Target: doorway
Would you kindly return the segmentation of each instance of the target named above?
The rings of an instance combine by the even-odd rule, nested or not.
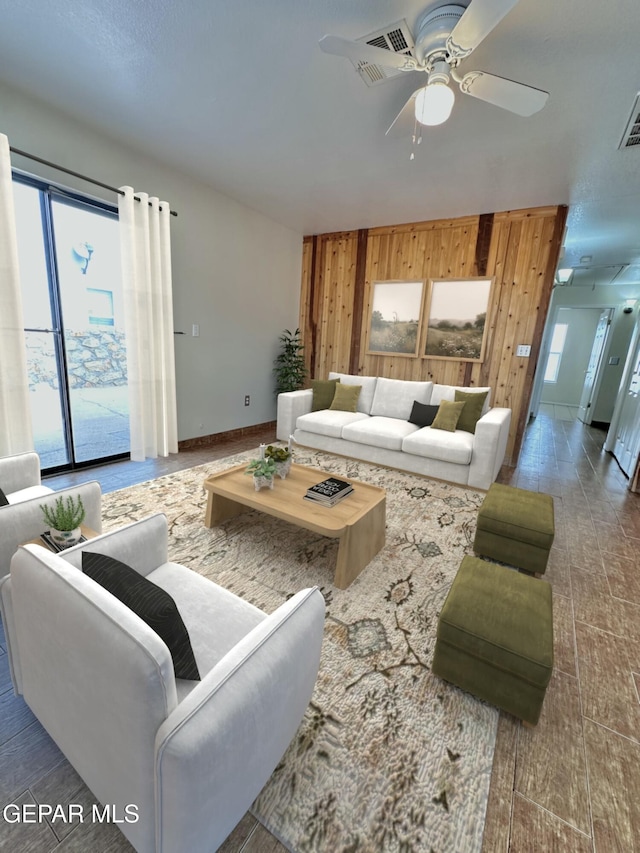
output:
[[[117,213],[113,207],[69,194],[36,180],[14,175],[14,193],[18,250],[21,281],[30,397],[35,449],[40,456],[43,472],[71,469],[126,456],[129,451],[128,394]]]
[[[537,414],[539,407],[544,406],[546,410],[561,411],[563,419],[579,419],[589,425],[593,419],[594,403],[599,391],[613,308],[591,307],[560,307],[555,310],[553,317],[546,330],[539,370],[535,380],[532,398],[532,415]]]

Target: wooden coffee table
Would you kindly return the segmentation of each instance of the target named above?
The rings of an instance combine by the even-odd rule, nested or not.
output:
[[[205,518],[205,527],[212,527],[251,508],[327,537],[340,539],[334,581],[336,588],[346,589],[385,544],[385,491],[381,488],[342,477],[353,485],[354,491],[334,507],[324,507],[303,498],[309,487],[331,476],[329,472],[294,464],[285,480],[276,477],[273,489],[255,490],[252,477],[246,474],[246,463],[206,478],[204,484],[208,497]]]

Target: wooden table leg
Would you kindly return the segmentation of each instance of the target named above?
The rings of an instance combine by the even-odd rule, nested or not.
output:
[[[334,582],[335,586],[340,589],[346,589],[381,549],[385,545],[386,502],[384,498],[361,518],[353,524],[346,527],[344,532],[340,539]]]
[[[219,524],[223,521],[247,511],[249,509],[242,504],[237,502],[213,493],[212,491],[208,491],[207,503],[204,523],[206,528],[210,528]]]

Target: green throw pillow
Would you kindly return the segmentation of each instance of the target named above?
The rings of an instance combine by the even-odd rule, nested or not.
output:
[[[457,429],[473,433],[475,433],[476,425],[481,416],[484,404],[487,397],[488,391],[482,392],[467,392],[455,390],[455,402],[466,402],[457,425]]]
[[[311,380],[311,386],[313,394],[312,403],[312,411],[324,410],[329,408],[334,398],[336,383],[340,383],[340,378],[329,380]]]
[[[329,408],[332,410],[338,410],[350,412],[356,412],[358,399],[362,386],[358,385],[343,384],[337,383],[335,389],[335,394],[332,402]]]
[[[438,412],[431,426],[432,429],[438,429],[448,431],[455,431],[462,412],[466,404],[464,401],[456,402],[442,400],[439,406]]]

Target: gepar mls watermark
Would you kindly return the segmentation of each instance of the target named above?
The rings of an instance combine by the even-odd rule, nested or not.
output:
[[[11,803],[4,806],[2,813],[3,820],[10,824],[28,824],[41,823],[46,820],[52,823],[111,823],[116,824],[137,823],[139,819],[138,805],[128,804],[124,806],[93,804],[90,809],[78,803],[60,804],[55,805],[51,804],[25,803],[19,804]]]

